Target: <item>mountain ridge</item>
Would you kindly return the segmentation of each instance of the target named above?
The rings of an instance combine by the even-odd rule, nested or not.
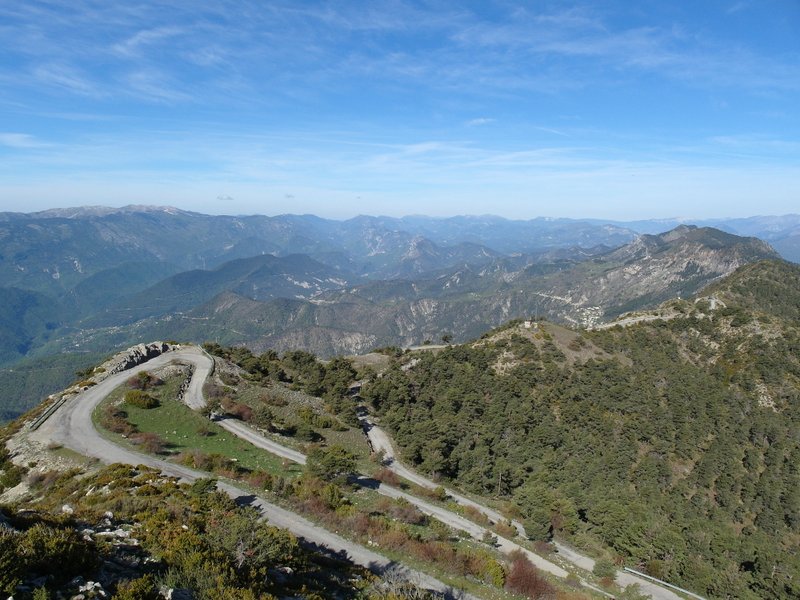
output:
[[[91,207],[0,217],[0,275],[5,285],[0,297],[13,310],[0,311],[0,329],[6,332],[0,345],[0,366],[75,351],[105,352],[129,344],[147,331],[151,336],[203,341],[205,330],[226,343],[249,343],[260,349],[272,344],[284,350],[300,345],[323,356],[369,350],[371,345],[414,345],[446,335],[461,341],[513,317],[537,315],[588,326],[677,294],[687,295],[749,260],[775,256],[766,246],[701,228],[675,230],[671,235],[687,240],[682,255],[673,247],[679,240],[651,239],[619,227],[566,219],[509,220],[490,216],[437,219],[417,216],[401,218],[361,216],[343,222],[308,215],[218,217],[163,207],[128,206],[120,209]],[[265,268],[235,275],[248,262],[298,263],[281,273]],[[649,248],[635,257],[636,246],[618,245],[621,240]],[[491,249],[492,240],[500,240],[510,252]]]
[[[778,256],[761,241],[697,228],[686,228],[664,238],[642,238],[628,246],[582,261],[543,268],[536,265],[499,265],[495,268],[472,266],[428,279],[369,282],[357,287],[329,290],[311,298],[275,299],[260,303],[229,290],[182,314],[174,314],[165,319],[150,319],[135,323],[135,331],[151,336],[163,331],[169,337],[199,341],[204,332],[223,343],[244,343],[259,351],[272,347],[280,351],[301,347],[324,356],[364,352],[376,346],[392,345],[409,346],[448,335],[457,341],[479,336],[487,329],[510,319],[538,315],[589,327],[634,309],[650,306],[679,295],[685,297],[748,262]],[[127,338],[111,337],[121,345]]]

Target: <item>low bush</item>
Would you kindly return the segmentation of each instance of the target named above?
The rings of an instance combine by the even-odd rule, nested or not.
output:
[[[382,497],[377,503],[375,509],[393,519],[408,524],[419,525],[423,524],[427,521],[427,517],[416,508],[404,499],[393,499],[386,497]]]
[[[609,560],[605,559],[601,559],[596,561],[593,570],[593,574],[601,578],[610,578],[613,580],[616,575],[616,568],[613,563]]]
[[[448,499],[448,494],[443,486],[437,486],[437,488],[431,489],[424,487],[420,487],[418,491],[421,495],[430,499],[438,501],[443,502]]]
[[[273,392],[267,392],[259,396],[259,400],[263,403],[267,405],[278,407],[282,407],[288,405],[288,401],[282,396]]]
[[[117,405],[113,404],[107,404],[101,409],[100,422],[101,426],[112,432],[127,436],[131,435],[137,431],[136,427],[127,420],[127,413]]]
[[[167,447],[167,442],[162,437],[155,433],[149,432],[140,432],[132,435],[130,439],[134,443],[141,446],[141,447],[145,452],[153,454],[160,454],[164,453]]]
[[[162,597],[159,593],[156,585],[151,575],[144,575],[142,577],[130,580],[123,580],[117,584],[116,592],[113,596],[115,600],[157,600]]]
[[[231,417],[247,422],[251,421],[253,417],[253,410],[248,405],[234,401],[232,399],[225,397],[221,402],[221,407],[225,412],[225,413]]]
[[[535,552],[540,555],[546,556],[553,553],[556,549],[554,544],[550,542],[546,542],[541,540],[536,540],[533,545]]]
[[[143,371],[129,378],[126,383],[129,388],[137,390],[146,390],[158,385],[164,384],[162,383],[164,382],[145,371]]]
[[[556,598],[556,590],[541,574],[537,568],[533,565],[525,555],[520,552],[516,552],[511,555],[512,561],[505,583],[506,589],[514,593],[520,594],[536,600],[550,600]]]
[[[151,409],[159,406],[158,400],[141,390],[130,390],[125,393],[124,400],[127,404],[143,409]]]
[[[11,594],[21,579],[33,573],[54,578],[56,582],[67,582],[75,573],[79,573],[94,566],[97,560],[97,554],[93,546],[82,539],[76,531],[70,528],[52,527],[43,523],[37,523],[25,531],[18,533],[0,529],[0,591]]]
[[[58,471],[51,471],[53,470],[43,472],[35,471],[28,474],[27,481],[29,487],[41,490],[49,490],[62,474]]]
[[[0,492],[17,486],[21,481],[26,472],[26,471],[23,467],[6,462],[3,470],[0,474]]]
[[[274,415],[271,409],[267,406],[263,404],[258,404],[252,411],[251,422],[258,427],[269,430],[271,430],[274,418]]]
[[[271,490],[273,483],[273,478],[271,474],[262,470],[257,470],[250,473],[246,476],[245,480],[252,488]]]
[[[391,486],[398,487],[401,485],[401,480],[397,474],[393,471],[385,467],[380,469],[375,473],[374,478],[381,482]]]
[[[487,516],[477,508],[470,505],[467,505],[463,507],[464,516],[472,521],[487,527],[490,523],[490,522]]]
[[[506,521],[502,522],[497,522],[494,526],[495,531],[498,535],[509,539],[513,538],[517,535],[518,531],[510,521]]]

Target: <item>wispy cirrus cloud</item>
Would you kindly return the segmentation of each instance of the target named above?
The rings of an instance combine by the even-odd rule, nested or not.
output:
[[[495,122],[497,120],[493,118],[483,117],[479,117],[468,120],[465,124],[468,127],[477,127],[487,125]]]
[[[0,132],[0,145],[10,148],[24,150],[48,148],[53,145],[40,140],[32,135],[26,133],[4,132]]]
[[[188,92],[182,90],[174,80],[167,74],[158,69],[152,68],[142,68],[125,76],[126,92],[149,101],[172,104],[190,102],[192,98]]]
[[[96,79],[74,66],[58,63],[46,63],[35,67],[32,72],[32,81],[48,87],[58,88],[77,95],[98,98],[106,96],[105,86]]]
[[[113,45],[112,49],[119,54],[128,57],[139,57],[143,51],[152,46],[158,45],[184,33],[184,29],[177,27],[157,27],[152,29],[147,29],[139,31],[122,42]]]
[[[25,25],[8,28],[8,46],[35,62],[34,71],[42,85],[57,86],[76,94],[97,95],[99,86],[111,97],[132,91],[157,102],[204,101],[206,95],[215,101],[224,100],[226,81],[218,76],[222,68],[234,73],[242,85],[236,99],[259,103],[268,89],[271,97],[313,98],[328,91],[345,90],[360,80],[368,91],[406,84],[435,93],[454,91],[479,97],[509,97],[527,93],[561,94],[599,85],[613,87],[646,73],[702,87],[734,87],[757,90],[797,90],[800,86],[800,67],[795,60],[778,60],[680,24],[616,23],[606,11],[578,6],[547,10],[497,4],[490,20],[472,10],[442,6],[424,7],[401,1],[370,5],[279,2],[264,4],[237,3],[192,7],[149,4],[117,5],[77,0],[74,10],[55,4],[6,9],[8,16]],[[141,93],[139,76],[125,73],[157,69],[165,80],[172,80],[168,94]],[[176,94],[177,83],[190,77],[206,94]]]

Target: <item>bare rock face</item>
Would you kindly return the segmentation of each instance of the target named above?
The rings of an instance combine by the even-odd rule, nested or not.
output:
[[[159,341],[146,344],[139,344],[117,354],[102,365],[105,370],[106,376],[127,370],[149,360],[166,352],[179,348],[179,346],[164,342]]]
[[[547,306],[564,320],[583,325],[594,325],[583,312],[589,308],[594,308],[610,318],[641,306],[654,305],[674,297],[685,297],[696,293],[711,282],[730,274],[741,266],[761,259],[778,258],[774,250],[766,243],[755,238],[738,237],[715,229],[681,226],[661,235],[642,235],[633,242],[616,250],[604,257],[603,264],[597,263],[599,272],[561,273],[546,292],[546,298],[562,302],[552,302]]]

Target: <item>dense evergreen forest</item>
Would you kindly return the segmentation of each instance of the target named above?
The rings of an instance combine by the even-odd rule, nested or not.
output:
[[[362,394],[396,440],[407,463],[481,494],[507,499],[517,507],[531,537],[545,539],[557,535],[583,547],[604,547],[626,565],[634,566],[708,596],[723,598],[800,598],[800,268],[778,261],[768,261],[745,267],[692,300],[673,300],[653,314],[660,317],[624,328],[575,332],[547,323],[514,322],[470,344],[396,357],[389,369],[365,385]]]

